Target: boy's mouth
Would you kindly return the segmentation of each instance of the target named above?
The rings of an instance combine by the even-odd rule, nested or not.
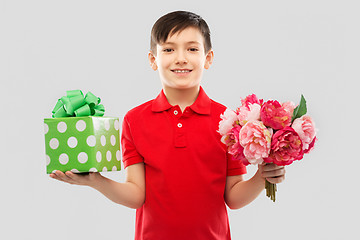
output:
[[[188,73],[192,71],[193,70],[185,69],[175,69],[171,70],[172,72],[177,73]]]

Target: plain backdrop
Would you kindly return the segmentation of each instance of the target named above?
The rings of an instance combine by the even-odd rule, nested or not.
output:
[[[51,179],[45,172],[45,156],[43,118],[49,117],[56,101],[70,89],[80,89],[84,92],[90,91],[101,97],[107,116],[123,117],[128,110],[157,96],[162,88],[157,73],[150,68],[147,57],[151,27],[159,17],[171,11],[180,10],[192,11],[202,16],[210,26],[215,56],[213,65],[205,72],[202,85],[211,98],[233,109],[240,105],[240,98],[255,92],[260,98],[298,102],[302,93],[308,102],[308,114],[315,119],[319,139],[313,152],[287,168],[286,180],[278,185],[277,202],[273,203],[263,193],[251,204],[239,210],[229,210],[232,239],[355,239],[359,236],[357,218],[359,211],[358,177],[359,173],[359,112],[358,108],[360,52],[359,5],[356,1],[335,0],[271,1],[155,1],[31,0],[0,0],[0,124],[1,128],[0,137],[0,232],[4,239],[134,239],[135,210],[115,204],[91,188],[71,185]],[[126,171],[103,174],[117,181],[125,181]],[[246,178],[250,178],[257,168],[249,166]]]

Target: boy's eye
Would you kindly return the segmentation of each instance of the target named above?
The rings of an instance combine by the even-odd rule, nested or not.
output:
[[[188,50],[193,51],[198,51],[198,49],[196,48],[191,48]]]
[[[173,50],[169,48],[167,48],[162,50],[165,52],[171,52]]]

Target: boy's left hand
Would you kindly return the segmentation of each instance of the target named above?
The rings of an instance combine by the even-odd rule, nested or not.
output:
[[[283,166],[279,166],[273,163],[264,163],[258,165],[259,167],[259,171],[261,176],[265,179],[271,183],[275,184],[283,182],[285,178],[285,167]]]

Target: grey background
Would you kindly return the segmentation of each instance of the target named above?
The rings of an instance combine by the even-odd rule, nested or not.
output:
[[[308,113],[314,118],[319,130],[316,148],[310,155],[288,167],[285,182],[278,186],[278,201],[274,204],[262,193],[253,203],[242,209],[228,211],[233,239],[355,239],[358,234],[356,220],[359,213],[358,175],[359,171],[359,130],[358,91],[360,42],[358,4],[354,1],[309,0],[299,1],[173,1],[98,1],[0,0],[0,78],[1,110],[0,157],[1,163],[0,186],[0,233],[8,239],[133,239],[135,211],[111,202],[93,189],[61,183],[49,178],[45,173],[43,118],[49,117],[56,100],[71,89],[89,90],[101,97],[106,109],[106,115],[122,117],[131,108],[155,97],[161,89],[158,73],[151,70],[147,58],[150,30],[154,22],[165,13],[176,10],[188,10],[200,14],[210,25],[215,55],[213,66],[206,71],[202,84],[209,96],[231,108],[237,108],[241,98],[253,92],[265,99],[274,98],[282,101],[291,100],[298,103],[302,92],[308,101]],[[125,181],[125,171],[103,174],[117,181]],[[248,167],[247,179],[256,171],[255,167]]]

